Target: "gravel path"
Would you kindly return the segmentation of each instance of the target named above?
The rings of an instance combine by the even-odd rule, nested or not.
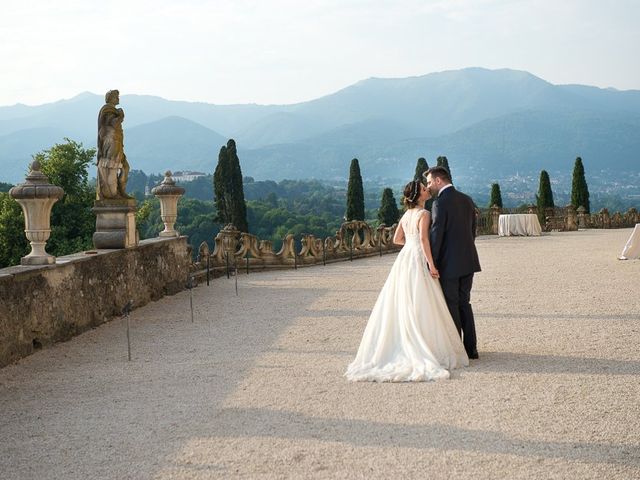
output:
[[[616,261],[631,229],[548,234],[537,238],[481,237],[477,243],[484,271],[477,275],[472,299],[476,313],[480,358],[449,381],[409,384],[348,383],[341,376],[356,352],[368,315],[395,255],[289,271],[270,272],[239,276],[239,297],[235,296],[234,281],[221,278],[194,290],[195,323],[188,318],[189,292],[168,297],[131,313],[133,362],[127,362],[124,322],[119,319],[0,370],[0,477],[4,479],[88,479],[326,478],[623,479],[640,478],[640,261]]]

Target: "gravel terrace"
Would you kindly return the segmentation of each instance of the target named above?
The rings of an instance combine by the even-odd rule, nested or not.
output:
[[[347,383],[341,375],[357,349],[370,310],[396,255],[391,255],[310,268],[239,275],[237,297],[234,279],[221,278],[193,290],[196,322],[190,323],[188,290],[135,310],[130,317],[133,361],[127,362],[125,322],[118,319],[0,370],[0,479],[68,479],[351,478],[594,479],[640,479],[640,262],[616,260],[632,229],[550,233],[541,237],[480,237],[477,243],[484,271],[476,276],[472,299],[476,315],[480,357],[448,381],[408,384]]]

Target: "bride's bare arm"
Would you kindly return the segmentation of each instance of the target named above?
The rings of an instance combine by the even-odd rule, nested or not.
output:
[[[405,243],[405,236],[404,231],[400,222],[398,222],[398,224],[394,233],[393,242],[394,244],[399,245],[404,245]]]
[[[421,215],[418,225],[419,230],[421,247],[429,266],[430,274],[435,278],[439,278],[439,273],[435,266],[432,255],[430,246],[429,235],[429,230],[431,219],[430,213],[427,211]]]

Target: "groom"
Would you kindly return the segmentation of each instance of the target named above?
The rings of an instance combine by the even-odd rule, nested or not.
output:
[[[468,357],[472,359],[478,359],[476,334],[473,313],[470,301],[470,296],[474,273],[481,270],[475,243],[476,220],[475,205],[470,197],[456,190],[451,183],[451,177],[447,169],[437,166],[427,170],[423,175],[428,189],[435,200],[432,209],[432,223],[430,233],[430,244],[435,265],[440,274],[440,281],[447,305],[459,333],[463,337],[463,341]]]

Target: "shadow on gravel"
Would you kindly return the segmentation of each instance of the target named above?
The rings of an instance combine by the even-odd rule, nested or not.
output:
[[[371,309],[367,309],[357,310],[353,309],[347,310],[342,310],[324,309],[322,310],[308,310],[304,312],[305,314],[298,317],[299,318],[308,318],[327,317],[331,318],[336,317],[363,317],[368,318],[371,312]]]
[[[603,314],[549,314],[543,315],[510,313],[474,313],[474,318],[499,319],[519,319],[562,320],[578,320],[582,319],[589,320],[622,320],[626,321],[631,320],[640,321],[640,315],[630,314],[621,314],[617,315]]]
[[[400,448],[452,450],[569,460],[589,463],[640,466],[640,457],[631,445],[595,443],[539,441],[524,440],[493,431],[464,429],[445,424],[412,425],[374,422],[348,419],[310,417],[296,412],[259,409],[223,409],[219,413],[215,432],[211,432],[211,436],[244,437],[267,437],[293,439],[313,439],[329,442],[342,442],[361,447]]]
[[[480,359],[473,364],[473,370],[479,372],[527,373],[540,374],[583,374],[590,375],[595,374],[618,375],[640,375],[640,361],[630,360],[622,360],[584,357],[555,355],[540,355],[510,352],[483,352]]]
[[[270,285],[242,287],[236,297],[232,283],[228,282],[220,289],[197,289],[194,296],[195,320],[190,322],[188,293],[167,297],[133,312],[131,320],[132,361],[128,363],[124,326],[121,320],[116,320],[52,348],[44,350],[0,371],[0,430],[3,440],[0,444],[0,479],[152,478],[183,449],[185,439],[201,434],[204,424],[215,430],[217,410],[231,393],[240,387],[261,356],[275,348],[280,337],[327,289],[297,287],[293,303],[290,289]]]

